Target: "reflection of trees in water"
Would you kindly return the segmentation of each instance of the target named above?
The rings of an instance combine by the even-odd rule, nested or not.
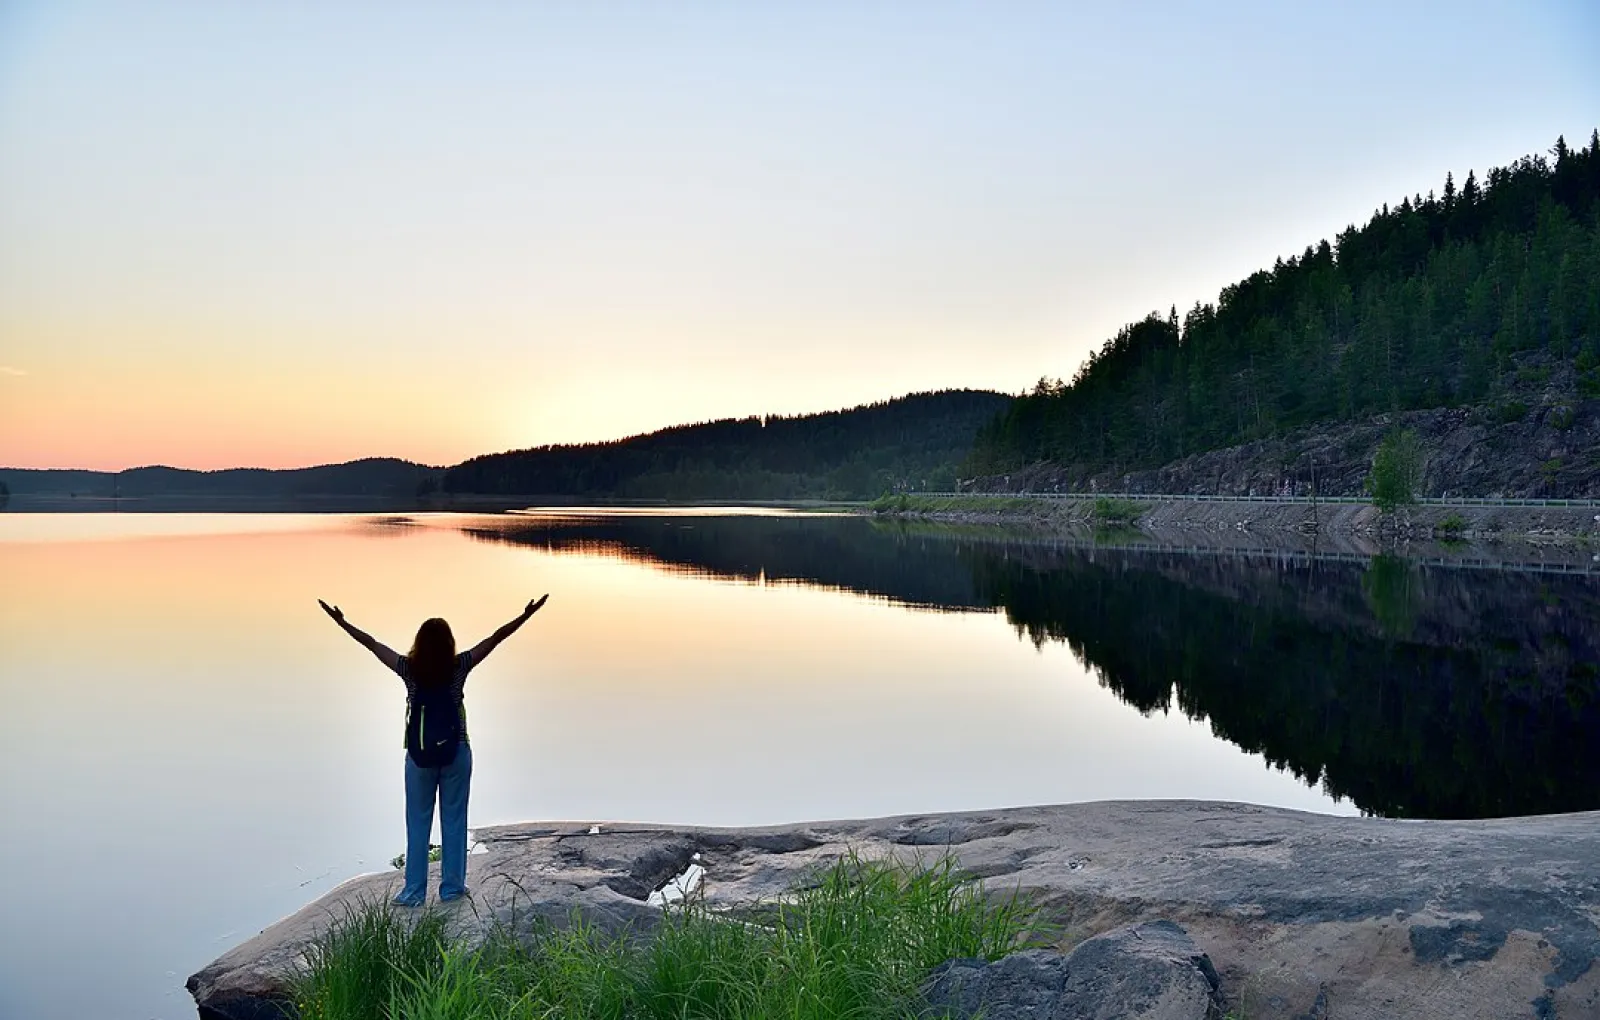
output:
[[[699,575],[754,582],[797,583],[876,596],[916,607],[956,610],[993,608],[978,600],[972,574],[954,543],[911,529],[879,526],[875,521],[848,515],[793,517],[785,516],[701,517],[664,515],[537,518],[468,531],[473,538],[541,547],[550,551],[603,555]]]
[[[1062,641],[1118,696],[1144,714],[1176,708],[1191,718],[1209,720],[1214,733],[1373,814],[1419,817],[1485,817],[1600,808],[1600,598],[1592,578],[1426,569],[1390,556],[1367,565],[1317,563],[1298,567],[1171,554],[1091,552],[957,540],[855,518],[596,518],[511,524],[476,536],[560,551],[596,552],[713,576],[807,584],[882,597],[909,605],[965,611],[1002,607],[1020,635],[1037,644]]]
[[[1363,573],[1350,568],[1234,573],[1221,564],[1189,564],[1198,576],[1185,580],[1183,564],[1144,569],[1127,559],[1067,555],[1031,565],[989,563],[980,567],[980,590],[1005,606],[1008,618],[1033,640],[1062,640],[1120,697],[1145,713],[1175,705],[1189,717],[1209,720],[1215,733],[1372,814],[1419,817],[1484,817],[1600,808],[1600,704],[1595,673],[1597,600],[1587,579],[1567,578],[1560,595],[1534,578],[1436,571],[1430,592],[1420,571],[1407,563],[1381,563]],[[1353,588],[1373,607],[1366,627],[1350,617]]]
[[[1408,638],[1415,623],[1419,596],[1414,569],[1408,561],[1401,557],[1386,554],[1375,557],[1361,579],[1361,588],[1367,602],[1385,635],[1399,639]]]

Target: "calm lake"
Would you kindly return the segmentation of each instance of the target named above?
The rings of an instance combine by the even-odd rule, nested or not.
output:
[[[467,699],[475,767],[469,822],[630,820],[739,825],[1120,798],[1219,798],[1310,810],[1427,818],[1523,814],[1600,808],[1600,577],[1429,566],[1386,557],[1360,563],[1109,550],[849,517],[754,511],[567,511],[494,515],[0,514],[0,686],[10,744],[1,794],[0,891],[8,949],[0,957],[0,1017],[192,1018],[183,978],[217,955],[353,875],[384,868],[403,847],[402,685],[320,613],[318,596],[342,607],[352,622],[402,650],[423,618],[444,615],[465,647],[549,591],[550,604],[471,675]]]

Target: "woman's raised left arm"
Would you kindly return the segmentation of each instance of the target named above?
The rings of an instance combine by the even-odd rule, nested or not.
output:
[[[339,607],[330,605],[319,598],[318,603],[325,612],[351,637],[370,651],[389,669],[398,671],[400,656],[393,650],[347,621]]]

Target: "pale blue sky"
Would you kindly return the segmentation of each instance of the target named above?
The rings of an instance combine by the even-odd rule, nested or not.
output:
[[[439,462],[532,443],[609,438],[693,419],[834,408],[922,389],[967,385],[1017,391],[1042,375],[1069,376],[1089,350],[1147,310],[1214,299],[1218,288],[1443,179],[1587,136],[1600,120],[1600,6],[1592,3],[750,4],[58,3],[0,3],[0,369],[0,465],[121,467],[139,463],[286,465],[382,454]]]

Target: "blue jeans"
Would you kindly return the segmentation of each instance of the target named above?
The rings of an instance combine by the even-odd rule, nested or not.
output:
[[[440,808],[442,862],[439,895],[442,902],[458,898],[466,892],[467,808],[473,758],[469,746],[464,741],[459,747],[455,760],[448,766],[429,768],[418,767],[407,754],[405,760],[406,824],[407,835],[404,885],[394,902],[404,905],[419,905],[426,899],[429,847],[436,797]]]

